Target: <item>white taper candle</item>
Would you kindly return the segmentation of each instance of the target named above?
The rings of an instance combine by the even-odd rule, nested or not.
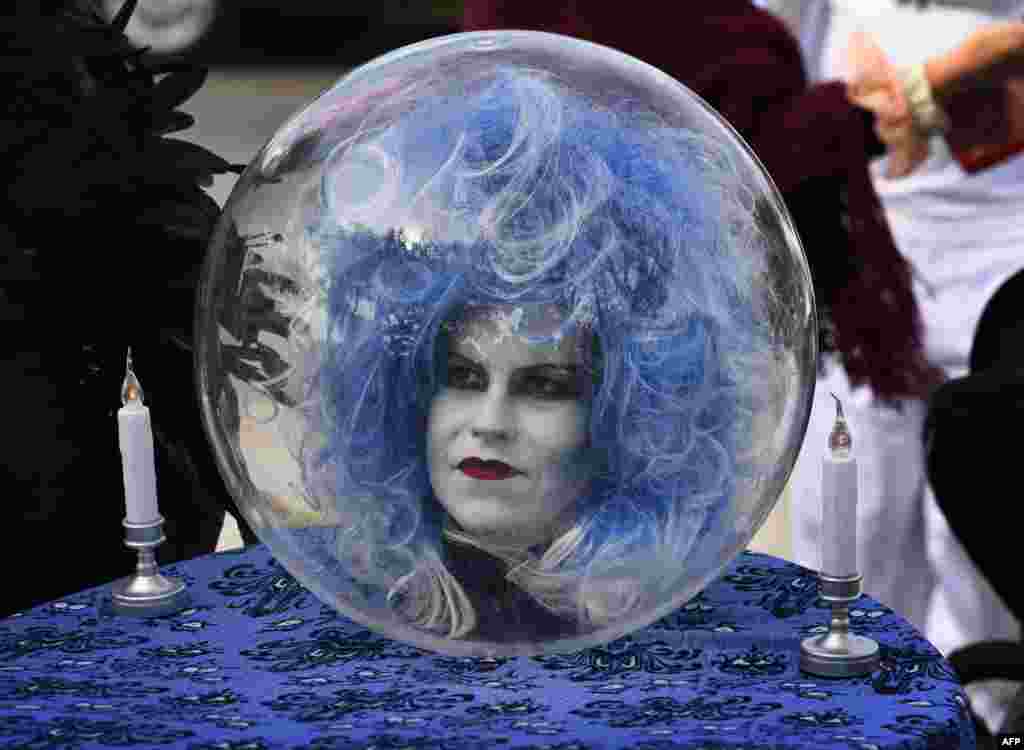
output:
[[[121,392],[123,406],[118,412],[118,435],[122,460],[126,507],[126,519],[129,523],[144,524],[156,521],[159,517],[156,486],[154,443],[149,411],[143,401],[143,392],[132,368],[131,352],[129,348],[127,360],[126,373]]]
[[[857,463],[852,451],[852,439],[843,414],[841,404],[836,397],[837,413],[835,423],[829,439],[829,450],[823,460],[822,473],[822,524],[821,547],[821,574],[834,577],[849,577],[857,574]]]

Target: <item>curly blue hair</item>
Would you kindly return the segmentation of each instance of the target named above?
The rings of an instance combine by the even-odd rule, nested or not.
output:
[[[597,626],[613,621],[646,596],[663,596],[681,578],[688,553],[729,504],[753,441],[752,423],[763,393],[764,363],[773,351],[766,303],[754,291],[764,270],[754,209],[736,189],[735,167],[714,140],[667,124],[651,113],[596,105],[543,71],[508,66],[485,71],[455,94],[440,80],[396,115],[336,146],[327,160],[320,185],[319,208],[308,234],[328,258],[327,337],[319,380],[327,443],[306,456],[306,473],[328,473],[337,509],[345,524],[337,552],[359,579],[388,588],[410,622],[452,636],[470,635],[474,616],[443,569],[444,512],[432,493],[426,458],[427,413],[444,380],[446,324],[469,305],[555,303],[564,313],[565,325],[583,329],[593,371],[587,444],[578,458],[590,488],[576,503],[576,525],[535,559],[512,561],[515,580],[549,610]]]

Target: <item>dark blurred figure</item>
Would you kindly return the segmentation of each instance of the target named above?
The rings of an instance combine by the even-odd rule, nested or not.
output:
[[[938,504],[951,529],[978,570],[1017,620],[1024,620],[1024,589],[1019,582],[1019,547],[1023,525],[1012,509],[1019,492],[1020,441],[1016,430],[1024,420],[1024,271],[1020,271],[1003,284],[986,304],[976,329],[969,357],[969,374],[944,383],[931,398],[924,427],[925,458],[928,476]],[[966,644],[948,656],[965,684],[997,679],[1023,683],[998,727],[1002,733],[1024,732],[1024,644],[1001,639]],[[980,740],[988,736],[987,726],[976,721]]]
[[[1019,494],[1017,467],[1022,448],[1017,428],[1024,425],[1024,271],[1020,271],[1005,282],[987,303],[978,324],[971,349],[969,375],[947,381],[931,398],[925,426],[925,456],[930,481],[938,504],[971,559],[1017,620],[1024,620],[1024,591],[1016,562],[1023,526],[1018,517],[1001,516],[1013,506],[1000,500],[1011,500]]]
[[[220,208],[200,187],[232,166],[200,148],[165,135],[191,125],[191,118],[176,108],[201,86],[206,73],[178,64],[152,69],[121,33],[136,3],[130,0],[111,24],[91,0],[18,2],[2,30],[0,83],[5,110],[0,127],[0,161],[8,178],[7,210],[0,228],[0,318],[8,351],[0,359],[0,375],[7,416],[2,492],[5,499],[0,567],[6,574],[0,614],[6,614],[126,575],[133,571],[137,556],[125,548],[122,522],[125,510],[116,416],[129,345],[151,410],[156,448],[158,492],[168,540],[157,552],[162,564],[214,550],[229,500],[203,433],[192,380],[191,330],[198,269]]]

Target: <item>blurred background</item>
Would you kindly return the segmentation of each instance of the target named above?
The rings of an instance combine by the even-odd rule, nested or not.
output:
[[[345,72],[384,53],[410,43],[455,32],[462,9],[461,0],[380,0],[348,2],[341,0],[141,0],[126,31],[135,43],[159,57],[181,58],[211,70],[205,86],[182,107],[196,118],[196,125],[179,135],[207,148],[230,162],[248,164],[275,131],[292,115],[340,78]],[[752,549],[792,559],[787,492],[751,544]],[[219,550],[241,546],[241,536],[229,515],[218,546]],[[210,193],[223,206],[237,177],[228,175],[217,177]],[[113,18],[124,0],[105,0],[107,13]]]
[[[355,65],[396,47],[426,38],[454,31],[461,9],[460,0],[270,0],[141,0],[126,31],[133,40],[159,54],[187,53],[189,57],[210,65],[339,64]],[[103,0],[112,18],[124,0]]]
[[[350,69],[381,54],[410,43],[455,32],[462,7],[461,0],[361,0],[354,2],[331,0],[140,0],[125,32],[139,47],[148,47],[152,56],[183,59],[211,70],[206,85],[183,108],[196,118],[196,126],[182,134],[230,161],[246,164],[285,120]],[[212,193],[222,206],[229,193],[235,176],[217,177]],[[124,0],[103,0],[108,16],[114,17]]]

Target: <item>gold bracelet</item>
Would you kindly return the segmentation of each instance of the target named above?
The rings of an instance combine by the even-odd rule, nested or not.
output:
[[[901,77],[904,91],[915,129],[923,135],[930,135],[947,131],[949,127],[949,120],[947,115],[936,102],[930,85],[925,74],[925,67],[923,63],[912,66],[901,71]]]

